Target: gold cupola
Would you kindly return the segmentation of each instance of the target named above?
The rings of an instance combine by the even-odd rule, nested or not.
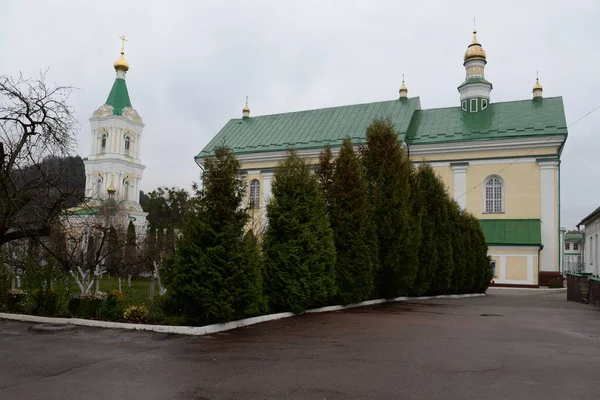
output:
[[[243,110],[243,119],[248,119],[250,116],[250,109],[248,105],[248,96],[246,96],[246,100],[245,107],[244,105],[242,112]]]
[[[121,54],[118,60],[113,64],[116,71],[120,71],[127,72],[129,69],[129,65],[124,56],[124,44],[127,39],[126,39],[124,35],[121,35],[120,38],[122,42]]]
[[[534,86],[532,91],[533,93],[533,98],[536,99],[541,99],[543,96],[543,88],[541,84],[539,82],[539,78],[536,78],[536,82]]]
[[[402,83],[399,92],[399,96],[401,100],[404,99],[406,99],[408,96],[408,90],[405,84],[404,78],[404,74],[403,76]]]
[[[479,42],[477,38],[477,30],[474,28],[473,33],[472,43],[468,47],[467,51],[465,53],[464,58],[464,62],[474,59],[478,59],[486,61],[486,54],[484,50]]]

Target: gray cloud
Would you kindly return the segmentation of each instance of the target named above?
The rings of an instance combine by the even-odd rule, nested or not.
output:
[[[420,96],[424,108],[459,105],[456,88],[464,78],[462,57],[471,37],[472,15],[477,14],[478,36],[488,54],[487,78],[494,84],[493,102],[529,98],[537,69],[547,96],[564,96],[568,124],[598,105],[600,59],[595,38],[600,37],[600,5],[595,1],[525,1],[482,2],[438,0],[415,3],[392,1],[311,1],[293,2],[259,1],[198,2],[188,1],[119,1],[87,2],[73,1],[22,1],[3,4],[3,23],[0,27],[0,49],[3,55],[3,73],[14,75],[21,71],[28,77],[48,68],[50,81],[80,87],[71,98],[81,125],[78,152],[85,157],[89,152],[89,115],[105,101],[115,76],[111,65],[118,57],[120,33],[129,37],[125,54],[131,66],[127,81],[132,102],[146,123],[142,157],[147,167],[142,186],[147,192],[160,185],[188,186],[200,173],[192,158],[230,118],[240,117],[245,95],[249,96],[253,115],[391,99],[396,97],[403,71],[411,96]],[[600,163],[596,150],[600,142],[597,131],[600,110],[573,126],[562,156],[562,224],[571,227],[598,205],[600,188],[592,184]]]

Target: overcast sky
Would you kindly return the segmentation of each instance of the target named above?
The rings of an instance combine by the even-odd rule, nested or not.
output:
[[[537,70],[546,96],[563,96],[568,125],[600,105],[598,94],[600,87],[600,3],[596,0],[444,1],[247,1],[29,1],[3,1],[0,40],[1,74],[34,76],[47,68],[49,81],[79,88],[70,99],[79,119],[78,154],[88,156],[90,149],[89,116],[105,101],[115,77],[112,63],[119,57],[121,33],[127,35],[126,57],[130,65],[127,81],[131,101],[146,123],[141,155],[146,168],[141,188],[147,192],[161,185],[188,188],[200,172],[192,159],[230,118],[240,118],[245,96],[249,95],[252,114],[257,115],[395,99],[404,72],[410,96],[419,96],[423,108],[459,106],[457,87],[464,79],[462,58],[472,36],[473,18],[476,14],[478,36],[488,56],[486,78],[493,83],[492,102],[530,98]],[[562,225],[571,228],[600,204],[600,156],[600,109],[569,128],[569,136],[562,158]]]

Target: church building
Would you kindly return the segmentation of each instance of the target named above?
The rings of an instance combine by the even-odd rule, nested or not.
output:
[[[248,176],[248,204],[261,217],[260,226],[266,226],[266,205],[270,196],[274,169],[290,148],[315,164],[324,145],[331,144],[333,153],[337,154],[344,138],[349,135],[356,146],[364,143],[366,128],[376,118],[391,118],[408,155],[415,165],[425,162],[430,164],[446,185],[448,192],[460,205],[478,218],[485,234],[494,271],[494,285],[533,287],[548,284],[549,279],[559,276],[560,212],[560,158],[567,136],[567,128],[562,97],[543,98],[543,89],[537,78],[532,89],[532,97],[528,99],[493,103],[491,96],[493,85],[485,78],[486,54],[474,30],[472,40],[464,55],[465,80],[458,87],[459,96],[455,107],[422,109],[419,97],[409,97],[407,88],[403,80],[397,99],[370,103],[251,117],[247,101],[240,118],[230,120],[194,159],[200,167],[216,146],[225,143],[235,153]]]
[[[114,64],[116,77],[106,102],[95,111],[90,119],[91,129],[91,144],[90,155],[84,159],[86,181],[85,192],[88,203],[70,211],[71,217],[75,216],[88,217],[97,214],[101,206],[110,202],[125,230],[128,223],[132,221],[138,233],[145,233],[147,222],[145,213],[139,203],[141,179],[145,168],[141,161],[141,146],[144,124],[136,110],[132,107],[126,83],[126,75],[129,69],[129,65],[124,56],[124,47],[125,37],[122,36],[121,56]]]

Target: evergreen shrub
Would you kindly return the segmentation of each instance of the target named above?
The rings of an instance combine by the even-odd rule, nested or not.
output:
[[[309,165],[294,152],[290,152],[286,158],[276,167],[272,184],[272,197],[267,207],[268,225],[264,235],[263,249],[265,262],[265,291],[271,310],[275,312],[286,311],[300,313],[309,308],[322,306],[330,303],[337,293],[335,273],[336,256],[333,235],[328,216],[325,202],[316,177],[311,171]]]

